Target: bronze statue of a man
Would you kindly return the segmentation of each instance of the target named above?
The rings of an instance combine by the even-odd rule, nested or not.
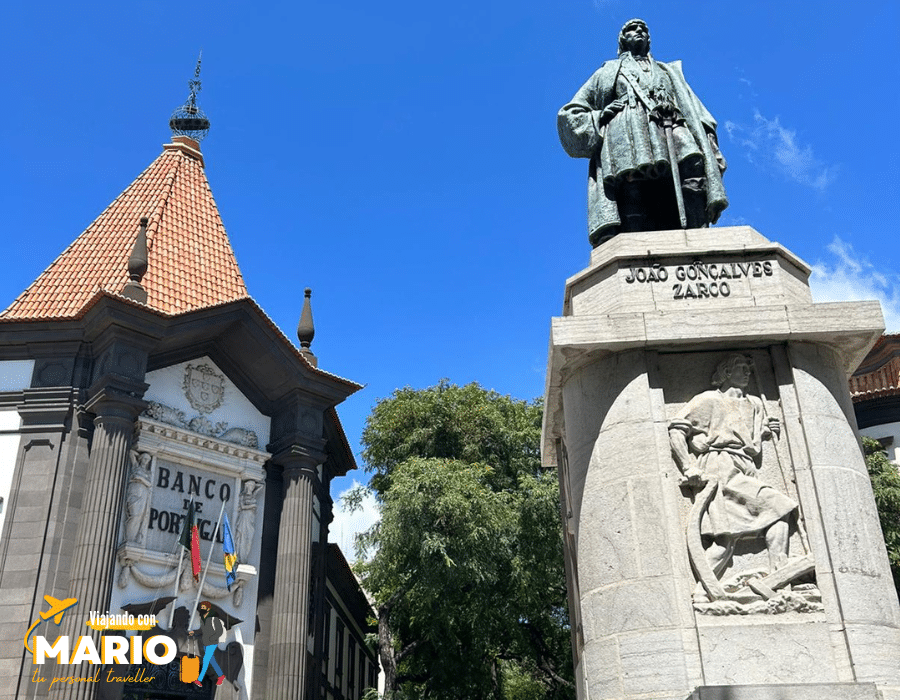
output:
[[[679,61],[664,63],[655,61],[649,52],[650,38],[646,22],[635,18],[624,25],[619,36],[619,57],[602,65],[558,114],[558,127],[562,145],[570,156],[590,158],[588,209],[590,243],[595,247],[618,233],[625,232],[705,227],[716,222],[728,204],[721,176],[727,166],[717,145],[716,122],[687,84]]]

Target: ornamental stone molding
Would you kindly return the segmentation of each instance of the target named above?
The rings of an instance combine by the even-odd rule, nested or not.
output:
[[[254,448],[259,447],[259,440],[256,432],[247,428],[239,427],[230,427],[227,421],[220,421],[213,423],[207,418],[202,415],[189,419],[183,411],[179,410],[158,402],[151,401],[143,414],[144,415],[171,426],[188,429],[191,431],[243,446]]]

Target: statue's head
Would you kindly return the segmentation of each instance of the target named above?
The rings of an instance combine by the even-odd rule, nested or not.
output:
[[[743,388],[747,386],[751,374],[753,370],[753,359],[745,354],[735,353],[728,356],[719,363],[711,379],[711,384],[716,387],[727,386],[739,386]]]
[[[624,24],[620,32],[618,42],[618,51],[620,55],[626,51],[639,55],[645,55],[649,53],[650,41],[649,30],[646,22],[641,19],[636,18],[630,20]]]

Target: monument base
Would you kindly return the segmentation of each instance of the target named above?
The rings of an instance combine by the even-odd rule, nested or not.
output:
[[[881,700],[882,697],[873,683],[832,683],[828,684],[784,684],[733,686],[699,686],[686,700]]]
[[[808,285],[809,265],[747,226],[624,234],[593,250],[590,266],[567,281],[563,315],[552,322],[542,445],[543,466],[558,467],[565,523],[567,579],[579,700],[784,700],[829,698],[900,700],[900,613],[847,387],[847,378],[884,330],[878,302],[813,304]]]

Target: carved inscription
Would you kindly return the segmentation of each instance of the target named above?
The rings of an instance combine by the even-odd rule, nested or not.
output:
[[[630,266],[627,271],[625,282],[629,284],[672,282],[673,299],[691,299],[727,297],[731,295],[733,281],[754,277],[772,277],[774,264],[770,261],[757,261],[726,263],[708,263],[700,261],[695,261],[687,265],[663,266],[656,264],[648,266]]]
[[[164,540],[152,533],[156,531],[172,534],[179,534],[192,496],[201,541],[211,541],[215,527],[218,502],[230,500],[232,487],[228,480],[218,481],[207,474],[190,471],[185,468],[176,468],[160,464],[156,466],[153,487],[153,506],[144,512],[148,534],[155,539],[152,548],[160,549]],[[223,535],[220,528],[215,540],[221,544]],[[207,512],[211,513],[207,520]]]

